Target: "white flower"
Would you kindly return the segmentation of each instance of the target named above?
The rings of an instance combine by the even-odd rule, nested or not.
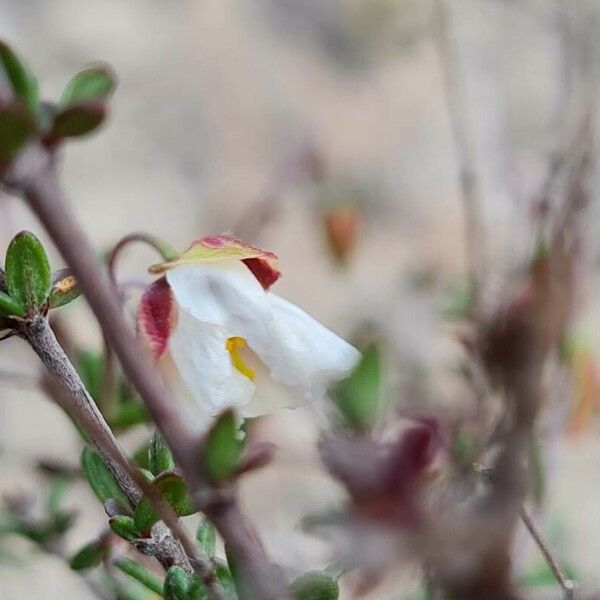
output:
[[[227,408],[239,406],[246,417],[266,413],[280,407],[284,394],[273,400],[264,389],[266,370],[272,380],[301,391],[306,399],[315,401],[324,397],[329,386],[347,376],[359,360],[359,351],[294,305],[269,291],[268,287],[278,279],[280,273],[275,269],[276,255],[243,244],[229,237],[213,236],[196,242],[177,259],[153,267],[152,272],[167,273],[146,290],[140,306],[138,322],[140,332],[148,342],[168,383],[178,396],[193,402],[202,419],[207,421]]]

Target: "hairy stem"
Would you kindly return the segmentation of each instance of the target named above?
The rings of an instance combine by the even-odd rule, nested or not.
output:
[[[39,146],[32,145],[23,152],[5,179],[7,184],[24,195],[29,204],[44,226],[74,274],[109,343],[119,358],[125,374],[145,402],[152,417],[183,471],[195,498],[205,485],[199,467],[199,441],[169,401],[168,395],[146,354],[140,350],[139,344],[125,319],[118,299],[107,283],[100,269],[95,252],[87,237],[67,207],[56,173],[55,164],[51,156]],[[248,568],[262,600],[285,600],[291,597],[285,580],[277,568],[269,562],[260,543],[234,502],[223,504],[209,504],[200,507],[213,522],[226,543],[230,543],[234,557],[242,564],[251,557],[251,564]]]

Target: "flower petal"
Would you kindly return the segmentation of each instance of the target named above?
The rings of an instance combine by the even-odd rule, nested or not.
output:
[[[185,310],[180,310],[177,326],[171,336],[168,351],[189,393],[201,410],[211,415],[216,415],[227,408],[247,403],[252,397],[255,387],[253,383],[233,366],[230,355],[226,348],[227,335],[219,326],[201,322]]]
[[[268,367],[274,379],[290,386],[302,388],[315,399],[324,396],[329,386],[347,376],[358,362],[361,354],[353,346],[335,334],[298,307],[277,295],[271,293],[267,295],[272,310],[273,318],[269,323],[264,323],[262,329],[244,332],[249,345]]]
[[[230,236],[208,236],[194,243],[182,254],[176,259],[151,266],[150,273],[162,273],[180,265],[205,263],[235,260],[243,262],[256,278],[264,289],[268,289],[282,275],[277,269],[277,256],[273,253],[246,244]]]
[[[240,262],[229,262],[228,268],[223,268],[223,263],[215,264],[185,264],[167,272],[167,278],[179,307],[187,311],[202,322],[220,326],[228,331],[229,336],[247,337],[244,335],[247,322],[267,324],[271,319],[271,307],[265,292],[258,282]]]
[[[177,313],[173,295],[165,277],[161,277],[147,287],[142,297],[138,311],[137,320],[138,333],[147,343],[154,358],[158,359],[166,349],[170,335],[175,325]]]

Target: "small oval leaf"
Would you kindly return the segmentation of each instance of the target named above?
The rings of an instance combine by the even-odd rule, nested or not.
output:
[[[33,117],[37,114],[39,106],[39,89],[37,80],[15,53],[5,42],[0,41],[0,62],[15,95],[28,109]]]
[[[48,137],[51,139],[58,139],[78,137],[83,136],[92,132],[103,122],[106,117],[106,106],[100,102],[82,102],[70,105],[55,115],[51,132]]]
[[[57,308],[66,305],[80,296],[81,292],[76,280],[69,269],[63,269],[53,274],[53,282],[49,298],[49,304],[50,308]]]
[[[71,568],[78,571],[91,568],[100,564],[107,554],[107,545],[102,541],[94,541],[81,548],[71,559],[69,563]]]
[[[145,587],[156,594],[162,596],[163,590],[163,582],[158,576],[132,559],[128,558],[122,558],[114,561],[115,566],[127,575],[141,583]]]
[[[25,313],[25,309],[17,302],[7,294],[3,292],[0,292],[0,315],[5,316],[17,316],[22,317]]]
[[[203,465],[205,473],[211,480],[218,481],[226,478],[234,473],[242,451],[243,445],[238,436],[236,417],[232,410],[228,410],[220,415],[206,436],[203,454]]]
[[[180,475],[172,471],[164,472],[155,479],[153,484],[158,490],[162,496],[179,516],[187,516],[195,513],[196,509],[188,493],[185,481]]]
[[[148,536],[153,525],[159,520],[159,516],[152,503],[148,497],[144,496],[137,505],[134,512],[134,523],[137,530],[144,536]]]
[[[208,519],[203,519],[198,526],[196,533],[196,538],[206,555],[211,558],[216,554],[216,531],[214,527]]]
[[[118,515],[109,519],[109,524],[113,532],[121,538],[131,542],[141,536],[141,535],[136,526],[133,518],[125,515]]]
[[[92,490],[99,500],[103,503],[112,498],[129,505],[128,501],[125,495],[105,465],[102,458],[98,452],[88,446],[83,449],[81,457],[81,464],[83,472]]]
[[[311,571],[299,577],[292,583],[291,587],[295,600],[337,600],[339,596],[339,586],[337,580],[333,577],[321,571]]]
[[[148,462],[150,470],[154,475],[159,475],[165,471],[172,471],[175,467],[175,462],[169,449],[161,436],[158,432],[155,432],[150,443],[148,451]]]
[[[94,101],[94,102],[103,101],[110,97],[116,86],[116,77],[108,67],[90,67],[79,72],[69,81],[63,93],[58,107],[64,108],[75,103]]]
[[[188,600],[188,593],[192,584],[192,578],[186,574],[182,567],[174,566],[168,570],[164,583],[163,590],[163,596],[165,600]]]
[[[30,311],[35,311],[44,305],[48,299],[52,284],[52,277],[50,267],[46,253],[41,243],[31,232],[23,231],[13,238],[6,252],[5,275],[9,295],[20,305]]]
[[[8,161],[24,146],[35,130],[35,126],[31,118],[21,106],[14,104],[9,105],[0,106],[0,161]]]

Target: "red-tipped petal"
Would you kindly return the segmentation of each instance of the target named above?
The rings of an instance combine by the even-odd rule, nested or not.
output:
[[[224,260],[240,260],[251,270],[264,289],[268,289],[282,274],[277,270],[277,256],[273,253],[247,244],[233,237],[220,235],[222,236],[209,236],[193,243],[185,252],[175,259],[155,265],[150,268],[150,273],[162,273],[179,265],[219,261]]]
[[[138,335],[146,341],[154,358],[159,359],[166,349],[170,335],[174,328],[176,321],[176,307],[173,294],[164,276],[147,287],[142,297],[138,312],[137,321]]]

